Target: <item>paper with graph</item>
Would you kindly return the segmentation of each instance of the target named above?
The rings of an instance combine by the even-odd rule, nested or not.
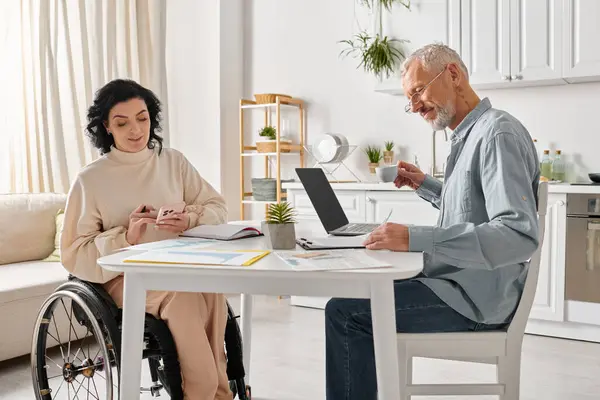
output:
[[[283,260],[295,270],[302,271],[322,271],[339,270],[362,269],[390,267],[390,265],[386,263],[368,255],[365,251],[357,250],[350,251],[346,250],[331,250],[313,251],[279,251],[275,254]]]
[[[252,264],[270,253],[269,251],[259,250],[224,250],[201,248],[183,247],[181,248],[171,248],[156,250],[152,250],[127,257],[123,261],[129,263],[143,263],[178,264],[201,265],[218,265],[241,266],[247,266]]]

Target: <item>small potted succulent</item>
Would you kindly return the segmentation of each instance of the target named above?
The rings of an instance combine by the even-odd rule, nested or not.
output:
[[[283,250],[290,249],[295,249],[296,245],[295,226],[295,209],[287,202],[270,204],[267,211],[265,221],[261,223],[262,232],[267,239],[268,244],[270,248]]]
[[[392,141],[386,141],[385,144],[385,149],[383,153],[383,156],[384,164],[390,165],[393,164],[394,156],[394,152],[393,150],[394,146],[394,142]]]
[[[364,150],[369,160],[369,166],[370,172],[371,174],[375,174],[375,170],[379,165],[379,164],[383,157],[381,151],[379,147],[369,145]]]
[[[259,130],[259,136],[264,139],[256,140],[257,151],[263,153],[271,153],[276,152],[276,141],[277,137],[275,128],[268,125]],[[291,140],[287,139],[284,137],[280,137],[280,148],[281,152],[290,152]]]

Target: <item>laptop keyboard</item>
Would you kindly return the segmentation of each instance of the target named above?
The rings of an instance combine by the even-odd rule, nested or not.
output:
[[[361,232],[368,233],[374,229],[377,225],[376,224],[358,223],[351,223],[343,227],[336,230],[339,232]]]

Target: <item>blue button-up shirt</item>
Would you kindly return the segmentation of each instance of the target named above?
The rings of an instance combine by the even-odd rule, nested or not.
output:
[[[424,277],[418,279],[434,291],[438,297],[458,312],[470,319],[480,323],[503,323],[509,321],[517,306],[523,290],[529,260],[538,246],[537,190],[540,176],[538,159],[533,141],[524,126],[515,118],[506,112],[492,108],[486,97],[467,116],[454,131],[443,184],[429,175],[416,193],[440,210],[437,226],[409,226],[409,251],[424,251]]]

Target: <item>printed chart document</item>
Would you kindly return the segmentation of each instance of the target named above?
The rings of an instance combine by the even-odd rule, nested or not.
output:
[[[391,267],[391,265],[370,256],[363,251],[359,250],[354,251],[340,250],[325,250],[321,251],[279,251],[274,253],[283,260],[295,270],[304,271],[319,271],[338,270],[361,269],[378,268]]]
[[[213,246],[218,243],[214,240],[194,238],[178,238],[176,239],[168,239],[159,241],[140,244],[131,246],[124,248],[124,250],[155,250],[179,248],[180,249],[186,248],[191,249],[196,249]]]
[[[270,253],[270,251],[258,250],[226,250],[184,247],[185,248],[171,248],[156,250],[152,250],[125,258],[122,262],[137,263],[146,263],[204,265],[248,266],[252,264]]]

